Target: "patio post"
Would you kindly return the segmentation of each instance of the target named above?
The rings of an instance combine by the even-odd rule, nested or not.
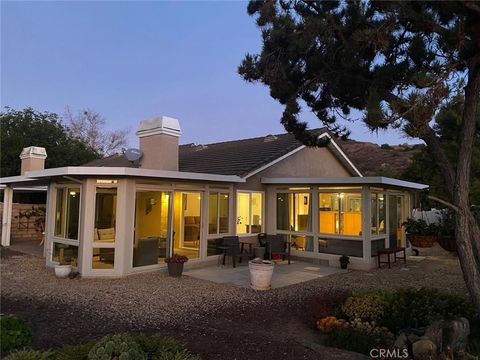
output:
[[[4,199],[3,208],[2,225],[1,246],[10,246],[11,228],[12,209],[13,201],[13,189],[9,186],[4,187]]]
[[[365,263],[370,264],[371,260],[371,194],[370,187],[364,186],[362,189],[362,230],[363,252],[363,258]]]

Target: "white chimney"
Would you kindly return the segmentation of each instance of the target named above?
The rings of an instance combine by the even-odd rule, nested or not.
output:
[[[42,147],[29,146],[23,149],[20,155],[21,163],[21,175],[23,176],[27,171],[42,170],[45,168],[45,160],[47,157],[46,149]]]
[[[142,121],[137,129],[136,134],[139,138],[140,142],[140,148],[143,153],[140,165],[142,168],[151,169],[178,171],[179,153],[179,138],[181,134],[181,128],[178,120],[170,117],[162,116],[148,120]]]

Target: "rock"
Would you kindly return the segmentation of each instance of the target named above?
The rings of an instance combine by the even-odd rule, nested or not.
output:
[[[424,334],[424,338],[431,340],[435,345],[437,349],[442,350],[443,328],[444,330],[445,325],[445,321],[443,320],[439,320],[432,322],[427,328]]]
[[[425,338],[422,338],[414,343],[413,342],[412,349],[414,359],[419,360],[437,360],[437,348],[435,344],[430,340]]]
[[[443,343],[445,350],[448,346],[452,350],[454,354],[460,353],[465,351],[468,341],[468,337],[470,333],[470,328],[469,321],[465,318],[461,317],[450,321],[445,321],[443,334],[444,344]]]
[[[397,338],[394,343],[394,348],[402,349],[407,348],[407,346],[409,342],[407,335],[405,333],[401,333]]]

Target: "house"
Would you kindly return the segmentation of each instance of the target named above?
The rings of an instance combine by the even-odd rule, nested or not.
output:
[[[411,212],[417,194],[425,185],[384,177],[364,177],[326,130],[315,130],[318,136],[331,138],[327,147],[309,148],[296,141],[292,135],[284,134],[204,145],[179,145],[181,130],[178,120],[166,116],[140,122],[137,132],[143,156],[139,161],[130,161],[121,153],[79,167],[43,168],[45,153],[43,148],[27,148],[22,154],[22,175],[1,179],[0,183],[6,186],[4,207],[8,210],[9,199],[15,188],[29,186],[48,186],[45,252],[47,265],[52,266],[60,261],[72,263],[83,276],[120,276],[164,267],[164,258],[175,252],[189,257],[189,266],[218,261],[218,246],[225,235],[237,235],[245,242],[255,242],[260,232],[284,234],[291,244],[292,256],[336,266],[340,255],[350,255],[351,268],[368,269],[376,265],[372,255],[379,249],[396,245],[407,246],[401,224]],[[2,235],[2,245],[8,245],[8,237]],[[8,228],[8,218],[2,225]]]

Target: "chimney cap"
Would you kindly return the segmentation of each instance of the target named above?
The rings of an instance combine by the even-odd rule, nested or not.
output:
[[[46,159],[47,157],[46,149],[43,147],[30,146],[23,149],[19,157],[23,160],[23,159],[32,158],[42,159]]]
[[[172,135],[170,136],[180,137],[181,133],[180,125],[178,119],[173,118],[165,116],[161,116],[148,120],[142,121],[137,129],[136,134],[139,138],[144,137],[161,134]]]

